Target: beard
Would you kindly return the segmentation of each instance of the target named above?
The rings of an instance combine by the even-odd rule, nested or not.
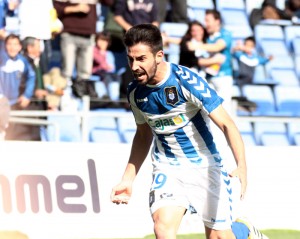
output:
[[[149,84],[153,84],[155,83],[154,78],[157,71],[157,65],[155,60],[149,71],[147,72],[146,70],[133,72],[136,81],[137,79],[138,83],[138,84],[143,85]],[[146,79],[140,79],[138,78],[142,76],[146,76]]]

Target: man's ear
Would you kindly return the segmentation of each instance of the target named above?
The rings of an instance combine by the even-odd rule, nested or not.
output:
[[[163,60],[164,56],[164,52],[161,50],[157,52],[156,55],[156,61],[159,65]]]

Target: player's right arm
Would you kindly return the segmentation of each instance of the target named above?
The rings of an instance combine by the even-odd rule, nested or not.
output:
[[[128,163],[122,178],[121,182],[112,189],[111,197],[111,201],[118,204],[123,203],[127,204],[130,198],[132,191],[132,185],[135,178],[149,151],[152,142],[153,136],[151,129],[147,123],[142,124],[138,124],[137,127],[136,133],[133,140],[131,151]]]

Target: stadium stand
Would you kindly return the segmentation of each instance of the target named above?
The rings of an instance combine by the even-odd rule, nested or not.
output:
[[[260,65],[255,69],[254,84],[243,86],[242,93],[238,87],[234,86],[234,96],[238,97],[243,95],[257,104],[257,108],[253,111],[242,110],[238,108],[236,113],[237,117],[236,121],[246,145],[300,145],[300,120],[297,120],[300,115],[300,25],[285,25],[259,24],[252,30],[249,23],[249,16],[252,10],[261,6],[263,0],[187,0],[188,9],[188,16],[190,20],[197,20],[204,24],[205,10],[216,7],[221,13],[224,23],[224,27],[232,32],[234,41],[241,40],[251,35],[255,36],[257,44],[257,51],[265,56],[273,55],[274,59],[264,66]],[[88,117],[85,123],[87,127],[87,132],[83,131],[83,118],[81,114],[77,115],[48,115],[47,120],[59,126],[61,142],[79,142],[83,140],[85,133],[88,142],[99,143],[132,143],[136,126],[132,114],[124,109],[98,109],[89,111],[96,116]],[[187,25],[181,23],[163,22],[160,26],[161,31],[171,36],[180,37],[187,31]],[[179,57],[179,45],[170,44],[165,50],[168,61],[178,63]],[[18,15],[6,19],[8,33],[18,33]],[[52,66],[60,66],[60,55],[59,48],[54,48],[52,54]],[[55,127],[48,126],[43,138],[48,141],[54,141]],[[102,116],[97,115],[100,111],[108,114],[117,112],[128,113],[128,117]],[[104,25],[104,17],[99,17],[96,30],[101,31]],[[259,121],[259,117],[270,118],[272,122]],[[77,109],[81,111],[84,107],[82,101]],[[96,84],[96,89],[100,92],[101,85]],[[277,2],[281,9],[283,0]],[[238,67],[233,61],[234,71]],[[285,117],[283,122],[280,123],[281,117]],[[247,118],[240,121],[240,117]]]
[[[279,115],[288,116],[300,116],[300,87],[286,86],[278,85],[274,87],[274,93],[276,101],[276,105],[277,111]]]
[[[273,93],[270,87],[271,86],[263,85],[244,85],[242,89],[243,93],[244,96],[248,99],[256,103],[257,107],[252,113],[251,111],[251,115],[256,116],[262,116],[260,115],[268,116],[266,115],[272,116],[276,115],[275,101],[274,98]]]
[[[271,55],[278,56],[289,55],[289,52],[287,46],[286,47],[285,36],[283,30],[280,26],[276,25],[260,25],[260,24],[255,26],[254,33],[257,45],[258,51],[267,56]]]
[[[287,124],[287,129],[288,135],[290,142],[294,145],[300,146],[300,126],[299,122],[291,122]]]
[[[245,145],[249,146],[253,146],[257,145],[257,144],[254,133],[253,124],[249,122],[241,121],[237,121],[236,123],[245,144]]]
[[[284,123],[276,122],[271,123],[269,122],[255,122],[254,125],[254,133],[256,140],[257,141],[259,145],[268,146],[286,146],[290,145],[290,143],[288,137],[286,126]]]

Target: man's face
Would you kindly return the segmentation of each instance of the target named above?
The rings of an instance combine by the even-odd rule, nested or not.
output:
[[[206,14],[205,17],[205,26],[208,33],[210,35],[218,31],[219,31],[220,25],[220,20],[214,18],[213,14]]]
[[[9,57],[13,58],[17,56],[21,50],[22,47],[18,39],[10,38],[12,39],[7,40],[6,45],[5,45],[7,53],[9,56]]]
[[[161,62],[163,54],[162,51],[160,51],[154,55],[151,50],[149,46],[142,43],[137,44],[127,49],[127,54],[129,65],[133,73],[135,78],[138,82],[138,83],[142,85],[151,84],[155,84],[156,82],[155,80],[155,76],[157,72],[157,65]]]
[[[28,53],[29,56],[34,59],[37,58],[39,58],[41,54],[41,52],[40,41],[37,39],[35,40],[33,45],[29,45],[27,49]]]

